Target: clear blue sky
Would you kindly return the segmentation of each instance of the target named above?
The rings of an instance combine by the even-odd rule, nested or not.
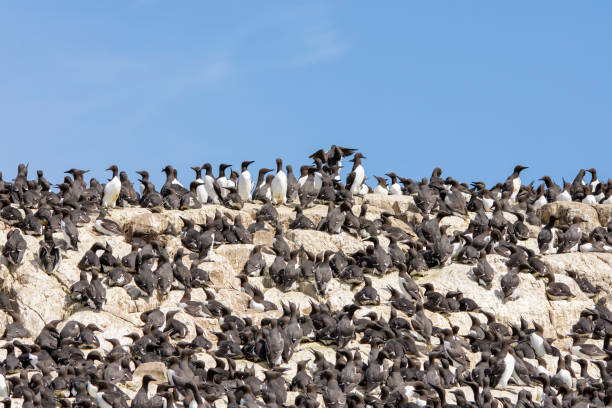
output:
[[[173,163],[184,183],[192,179],[191,166],[210,161],[214,166],[223,161],[239,166],[240,160],[257,160],[253,167],[272,167],[278,154],[298,168],[315,149],[335,144],[359,148],[366,154],[365,167],[372,185],[373,176],[392,170],[409,178],[428,176],[435,165],[462,181],[483,180],[490,183],[505,178],[517,162],[531,167],[524,173],[526,181],[548,174],[559,180],[562,176],[573,178],[579,168],[596,166],[602,178],[612,177],[612,3],[556,1],[518,2],[323,2],[168,2],[144,0],[134,1],[3,2],[0,6],[0,139],[3,154],[0,163],[6,179],[13,179],[18,162],[29,162],[31,171],[40,168],[56,183],[70,167],[91,169],[94,176],[106,180],[105,168],[114,163],[136,180],[135,170],[149,169],[159,189],[163,165]]]

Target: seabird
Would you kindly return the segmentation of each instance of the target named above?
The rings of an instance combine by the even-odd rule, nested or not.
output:
[[[60,222],[60,227],[63,233],[65,242],[66,242],[69,249],[78,250],[79,236],[78,230],[72,221],[71,217],[70,210],[66,208],[62,208],[63,217]]]
[[[196,178],[194,181],[197,183],[196,192],[196,196],[198,200],[201,204],[206,204],[208,201],[208,194],[206,188],[205,183],[201,176],[202,168],[198,166],[191,167],[191,169],[194,170]]]
[[[118,169],[116,165],[112,165],[105,170],[112,171],[112,177],[109,181],[104,188],[104,193],[102,201],[102,207],[108,207],[115,208],[116,202],[121,190],[121,183],[118,177]]]
[[[562,202],[570,202],[572,201],[572,197],[570,192],[571,184],[563,179],[563,182],[564,186],[562,191],[557,195],[555,201]]]
[[[417,283],[408,274],[405,266],[401,265],[398,276],[399,284],[400,291],[410,300],[419,302],[421,298],[419,287]]]
[[[504,185],[504,190],[511,192],[511,200],[516,200],[516,197],[521,186],[521,181],[519,176],[522,171],[529,168],[521,165],[517,165],[514,169],[512,174],[508,177]]]
[[[270,190],[272,197],[272,202],[276,204],[287,204],[287,176],[284,172],[282,166],[283,168],[282,159],[277,157],[276,161],[277,167],[277,171],[270,185]]]
[[[231,164],[221,163],[219,166],[219,175],[216,180],[218,184],[221,188],[222,194],[222,198],[226,198],[230,188],[234,188],[237,186],[233,180],[227,178],[225,174],[226,169],[231,167]]]
[[[202,207],[202,203],[198,197],[197,189],[201,184],[198,182],[194,181],[190,183],[189,192],[183,195],[180,199],[180,210],[199,209]]]
[[[552,254],[556,253],[556,249],[554,246],[554,240],[556,232],[553,227],[557,219],[555,216],[551,215],[545,227],[540,230],[537,237],[538,246],[541,254]]]
[[[391,296],[389,300],[389,304],[394,308],[401,311],[410,316],[412,316],[416,310],[415,303],[414,303],[406,298],[401,296],[401,293],[391,286],[387,286],[385,289],[391,293]]]
[[[214,204],[220,204],[220,197],[222,197],[222,193],[221,188],[215,179],[212,171],[212,167],[210,163],[206,163],[202,165],[202,170],[206,171],[203,179],[205,188],[208,196],[208,200]]]
[[[598,285],[593,285],[590,281],[583,277],[579,276],[577,272],[570,270],[566,270],[567,275],[571,277],[575,281],[582,292],[587,296],[591,298],[595,296],[600,293],[602,288]]]
[[[321,375],[325,382],[325,384],[322,390],[323,394],[323,400],[327,407],[346,407],[346,395],[341,389],[338,383],[336,376],[333,371],[329,370],[325,370]]]
[[[402,195],[403,193],[401,185],[397,182],[398,177],[397,176],[394,172],[390,172],[385,174],[391,179],[391,185],[389,188],[389,194],[392,195]]]
[[[314,229],[314,225],[313,221],[304,214],[301,206],[299,204],[295,206],[294,210],[296,214],[295,219],[290,219],[289,229]]]
[[[482,286],[490,290],[494,275],[494,271],[492,267],[489,263],[486,258],[486,254],[485,250],[481,250],[480,257],[476,266],[471,270],[477,282]]]
[[[39,250],[38,254],[38,258],[39,264],[42,268],[47,274],[53,274],[61,264],[61,256],[59,247],[55,243],[50,228],[46,227],[45,230],[45,238],[41,241]]]
[[[136,205],[139,201],[140,197],[129,180],[128,176],[126,172],[123,171],[119,173],[119,177],[121,185],[120,193],[118,198],[119,204],[123,207],[130,205]]]
[[[430,343],[430,339],[433,333],[433,325],[431,320],[425,315],[423,305],[419,300],[416,304],[416,308],[414,316],[411,322],[412,328],[420,338],[424,341],[429,344]]]
[[[560,353],[558,356],[557,372],[551,379],[551,385],[552,385],[558,388],[564,385],[568,390],[572,388],[573,382],[571,368],[572,357],[569,353],[563,358]]]
[[[491,373],[493,377],[493,386],[497,388],[506,389],[509,381],[514,371],[515,363],[515,359],[509,351],[511,340],[504,340],[502,349],[501,350],[496,357],[496,363],[492,366]]]
[[[250,164],[254,163],[254,161],[243,161],[241,165],[241,172],[238,178],[238,193],[242,199],[242,201],[251,201],[251,191],[254,185],[251,179],[251,174],[248,169]]]
[[[551,351],[550,345],[544,335],[542,326],[535,322],[533,322],[534,328],[530,334],[529,341],[531,346],[535,352],[537,357],[543,357]]]
[[[12,229],[7,235],[7,239],[5,244],[2,250],[2,254],[10,265],[16,266],[21,264],[25,261],[24,257],[27,249],[27,243],[21,234],[19,229]]]
[[[587,221],[579,216],[575,216],[572,221],[572,223],[566,232],[559,236],[558,253],[571,252],[576,252],[581,241],[582,237],[582,231],[579,224]]]
[[[329,260],[333,252],[331,251],[325,251],[321,257],[321,254],[317,255],[318,261],[315,267],[314,271],[314,275],[317,293],[318,295],[322,296],[326,295],[328,289],[328,285],[333,276],[331,268],[329,264]]]
[[[564,283],[555,281],[554,273],[550,272],[545,276],[549,279],[546,288],[546,294],[549,300],[566,300],[575,296],[571,291],[568,285]]]
[[[123,235],[124,233],[121,227],[114,221],[110,219],[106,218],[107,212],[104,208],[101,208],[99,215],[96,220],[94,226],[96,230],[100,233],[104,235]]]
[[[260,168],[258,174],[258,178],[255,184],[255,188],[252,194],[253,200],[257,200],[265,202],[272,200],[272,196],[270,190],[270,182],[273,177],[272,175],[266,176],[266,174],[272,171],[272,169],[266,168]]]
[[[348,175],[346,183],[350,190],[353,195],[362,195],[362,185],[365,179],[365,172],[360,160],[367,158],[364,155],[358,152],[354,156],[350,161],[354,163],[350,174]]]
[[[368,277],[364,277],[364,287],[360,291],[355,294],[355,300],[358,304],[363,305],[380,305],[380,298],[376,289],[372,285],[372,280]]]
[[[512,268],[507,274],[502,277],[501,282],[501,286],[503,294],[504,300],[515,300],[517,296],[513,296],[515,289],[519,286],[520,280],[517,271]]]
[[[301,207],[305,209],[311,206],[311,205],[317,197],[318,193],[315,187],[315,167],[308,167],[306,179],[305,179],[303,184],[299,187],[298,194],[299,199]]]
[[[291,203],[295,201],[298,197],[298,193],[299,185],[297,180],[293,172],[293,169],[291,165],[286,165],[287,175],[287,187],[286,196],[287,202]]]
[[[378,182],[378,183],[374,189],[374,194],[387,195],[389,194],[389,191],[387,185],[386,179],[383,177],[374,176]]]
[[[255,286],[251,287],[251,291],[252,289],[251,299],[249,302],[249,307],[260,311],[265,312],[274,310],[278,310],[278,306],[275,303],[265,300],[263,293],[256,287]]]
[[[142,383],[141,387],[135,396],[131,403],[131,408],[147,408],[151,407],[151,401],[149,395],[149,384],[156,380],[151,374],[147,374],[142,377]]]
[[[589,360],[602,360],[607,358],[609,354],[594,344],[583,343],[582,339],[576,334],[569,334],[573,341],[571,349],[572,354],[580,358],[583,358]]]
[[[141,207],[148,208],[161,209],[163,203],[163,199],[160,193],[155,190],[155,186],[151,182],[144,180],[140,180],[144,186],[144,188],[140,202]]]
[[[99,278],[98,273],[94,270],[92,273],[92,277],[84,293],[85,299],[88,303],[90,307],[98,311],[101,311],[106,301],[106,290]]]
[[[285,340],[278,326],[278,321],[275,319],[271,319],[271,327],[268,329],[264,329],[264,333],[266,356],[269,367],[279,367],[282,363],[282,356]]]

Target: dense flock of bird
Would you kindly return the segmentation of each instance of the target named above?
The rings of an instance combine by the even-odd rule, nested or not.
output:
[[[10,291],[0,292],[0,308],[11,317],[3,337],[6,355],[1,365],[0,394],[6,407],[19,398],[25,407],[51,406],[100,407],[210,407],[222,401],[230,407],[287,407],[287,391],[299,392],[292,407],[318,407],[321,399],[326,407],[387,407],[442,406],[479,407],[512,406],[511,399],[493,396],[492,390],[518,385],[541,389],[541,403],[525,388],[518,393],[515,407],[557,406],[608,407],[612,401],[612,369],[609,342],[612,331],[612,316],[598,287],[575,273],[571,275],[585,294],[596,300],[594,308],[584,310],[572,330],[573,347],[563,354],[537,323],[522,320],[517,327],[496,322],[494,311],[485,311],[459,291],[440,293],[427,280],[428,271],[455,262],[474,265],[468,278],[490,290],[495,275],[486,255],[503,255],[508,271],[501,279],[503,301],[512,302],[522,274],[531,274],[546,282],[546,294],[551,301],[574,297],[567,285],[557,281],[540,258],[541,254],[612,251],[612,225],[585,232],[580,216],[565,224],[553,216],[543,225],[536,211],[550,202],[612,203],[612,182],[599,181],[595,169],[580,170],[574,181],[557,185],[546,175],[539,186],[521,183],[522,166],[517,166],[507,180],[489,188],[481,181],[469,185],[443,175],[440,168],[418,182],[389,172],[373,189],[365,183],[364,156],[354,149],[333,146],[310,155],[314,165],[301,166],[299,178],[278,158],[274,169],[261,168],[254,182],[248,169],[252,161],[241,162],[241,171],[226,175],[229,164],[221,164],[216,178],[209,163],[193,168],[196,178],[185,189],[172,166],[165,166],[166,181],[159,192],[142,170],[138,192],[116,165],[109,167],[113,177],[105,184],[83,178],[87,170],[70,169],[62,183],[53,186],[39,169],[36,179],[28,179],[28,167],[21,164],[13,182],[0,180],[0,220],[7,232],[1,259],[10,271],[18,270],[28,249],[23,234],[41,237],[36,253],[40,273],[53,274],[70,251],[79,251],[79,228],[91,223],[101,238],[85,252],[78,264],[81,278],[70,287],[70,300],[92,310],[104,310],[108,286],[137,287],[136,297],[166,296],[171,289],[185,292],[175,311],[155,309],[142,313],[142,333],[126,333],[133,343],[123,347],[117,339],[101,339],[96,324],[50,322],[38,333],[28,333],[20,316],[20,306]],[[240,210],[246,202],[260,202],[254,221],[246,226],[239,215],[232,219],[219,210],[200,225],[185,217],[180,232],[170,225],[160,236],[126,236],[133,250],[120,258],[104,240],[105,235],[125,236],[123,228],[107,216],[114,208],[139,206],[153,211],[197,209],[212,204]],[[275,232],[272,246],[256,245],[239,276],[242,290],[250,297],[249,308],[267,313],[258,326],[251,318],[237,316],[214,291],[205,265],[219,245],[251,244],[254,232],[264,229]],[[366,250],[350,253],[330,251],[311,253],[302,247],[291,250],[276,212],[279,205],[293,206],[295,213],[287,228],[319,230],[330,234],[348,233],[367,242]],[[355,213],[356,198],[368,193],[412,196],[423,221],[415,225],[393,223],[401,214],[382,213],[378,219],[369,217],[366,203]],[[305,281],[313,284],[320,301],[305,315],[292,303],[278,305],[265,300],[261,290],[249,280],[264,275],[283,292],[297,291]],[[154,376],[144,375],[142,386],[131,401],[117,385],[131,380],[135,367],[146,362],[164,362],[169,381],[158,384],[152,393]],[[439,313],[480,312],[488,317],[485,323],[473,315],[469,335],[460,336],[457,329],[436,328],[424,311]],[[388,286],[390,318],[371,312],[358,317],[357,310],[382,303],[371,280],[399,270],[397,287]],[[297,362],[297,374],[287,380],[283,374],[294,353],[306,342],[319,342],[336,349],[336,361],[330,361],[314,350],[311,359]],[[181,311],[196,317],[218,319],[221,329],[212,343],[196,325],[196,337],[186,342],[187,326],[174,316]],[[332,278],[359,287],[353,303],[332,311],[325,301]],[[470,221],[467,230],[450,233],[439,222],[452,214]],[[327,215],[316,223],[302,211],[318,203],[328,206]],[[524,245],[530,234],[528,225],[540,228],[537,252]],[[168,253],[161,235],[179,237],[182,245],[174,254]],[[256,375],[253,366],[237,369],[236,360],[246,360],[266,367],[264,379]],[[339,177],[343,159],[351,157],[352,168],[344,184]],[[558,357],[557,371],[548,372],[544,356]],[[216,366],[207,366],[196,355],[203,352],[213,355]],[[191,300],[193,289],[204,288],[207,300]],[[368,356],[348,344],[356,341],[370,347]],[[481,353],[474,367],[469,364],[466,351]],[[597,366],[599,378],[588,375],[588,366]],[[274,253],[274,261],[267,264],[263,252]],[[108,353],[101,350],[100,341],[113,345]],[[603,347],[584,341],[588,339],[603,340]],[[571,362],[578,362],[582,372],[572,371]],[[457,387],[470,387],[468,395]],[[588,170],[592,180],[583,180]]]

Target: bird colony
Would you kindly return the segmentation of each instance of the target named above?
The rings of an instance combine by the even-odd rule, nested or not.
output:
[[[238,172],[221,163],[216,176],[210,163],[194,168],[193,180],[183,187],[173,166],[165,166],[166,181],[159,191],[143,170],[136,185],[115,164],[106,169],[113,174],[106,184],[84,178],[88,170],[70,169],[61,184],[51,184],[39,169],[36,178],[29,178],[27,166],[20,165],[13,181],[0,180],[0,373],[0,399],[5,406],[44,407],[336,407],[600,407],[612,405],[612,311],[607,307],[612,281],[612,181],[599,181],[595,169],[581,170],[572,183],[557,184],[547,175],[527,185],[523,166],[517,166],[506,180],[490,186],[482,182],[462,183],[434,169],[430,177],[415,181],[390,172],[373,186],[366,185],[365,156],[354,149],[335,146],[315,152],[297,174],[279,158],[275,166],[250,174],[252,161],[243,161]],[[340,179],[341,163],[351,161],[348,177]]]

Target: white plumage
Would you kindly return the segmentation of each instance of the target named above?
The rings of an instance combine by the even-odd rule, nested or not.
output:
[[[254,184],[251,180],[251,175],[248,170],[244,170],[240,175],[238,179],[238,193],[243,201],[251,201],[251,191],[253,188]]]
[[[508,382],[514,371],[515,361],[514,357],[508,352],[503,361],[505,365],[504,371],[502,374],[498,383],[498,388],[504,389],[508,386]]]
[[[322,186],[323,180],[322,174],[318,171],[314,173],[314,184],[315,192],[317,192],[317,193],[321,190]]]
[[[389,190],[389,194],[392,195],[402,195],[402,189],[399,183],[394,183],[390,186]]]
[[[215,180],[212,176],[208,175],[204,175],[204,184],[208,198],[210,198],[211,202],[215,204],[219,204],[219,198],[215,190],[214,186]]]
[[[521,185],[521,181],[520,177],[517,176],[512,180],[513,190],[511,197],[512,200],[516,200],[516,197],[520,189]]]
[[[285,173],[281,170],[276,173],[271,183],[270,189],[272,200],[275,204],[286,204],[287,181],[287,177]]]
[[[5,379],[4,375],[0,374],[0,398],[5,399],[9,398],[9,391],[8,386]]]
[[[206,188],[204,184],[204,182],[201,178],[197,178],[195,181],[199,184],[196,188],[196,194],[197,198],[202,204],[206,204],[208,200],[208,196]]]
[[[367,184],[363,183],[360,188],[358,194],[362,196],[368,194],[369,190]]]
[[[531,333],[530,338],[530,344],[531,346],[534,350],[537,356],[540,357],[544,356],[546,353],[544,346],[544,341],[542,337],[536,333]]]
[[[572,200],[570,193],[566,190],[565,190],[557,196],[556,201],[563,202],[571,202]]]
[[[374,189],[374,194],[387,195],[389,194],[389,191],[384,187],[379,184]]]
[[[302,187],[306,181],[307,180],[307,176],[303,176],[298,179],[298,183],[299,187]]]
[[[118,177],[114,176],[104,187],[104,193],[102,203],[103,207],[109,207],[114,208],[121,189],[121,183]]]
[[[539,198],[534,201],[533,205],[533,209],[536,210],[542,207],[546,204],[548,203],[546,197],[543,195],[542,194]]]
[[[572,378],[570,373],[567,369],[563,368],[557,372],[553,378],[555,380],[560,382],[565,385],[568,389],[572,389]]]
[[[582,203],[591,204],[597,204],[597,201],[594,195],[592,194],[588,194],[583,198]]]
[[[354,170],[355,175],[354,178],[353,182],[351,185],[350,190],[352,194],[357,195],[361,194],[361,190],[362,184],[365,178],[365,172],[363,167],[360,163]]]
[[[233,180],[228,179],[224,176],[219,178],[218,177],[217,182],[221,190],[223,198],[226,198],[229,193],[229,188],[235,188],[235,184]]]

